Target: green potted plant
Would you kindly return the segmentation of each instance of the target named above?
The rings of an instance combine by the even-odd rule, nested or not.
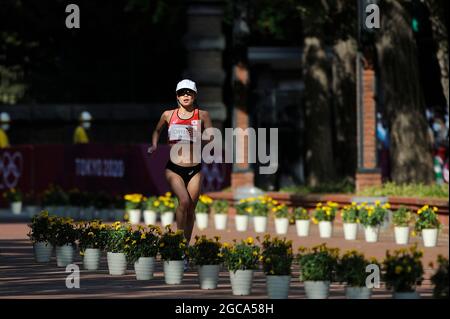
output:
[[[127,262],[125,252],[128,247],[127,246],[126,240],[129,236],[132,230],[131,225],[122,223],[119,221],[117,221],[111,225],[107,229],[106,243],[105,247],[107,252],[107,257],[108,267],[110,275],[121,275],[125,274],[127,267]]]
[[[155,196],[150,196],[148,197],[144,197],[142,201],[142,205],[144,220],[145,225],[156,225],[158,212],[159,211],[158,207],[155,206],[155,202],[157,201],[157,197]]]
[[[6,190],[3,194],[4,198],[7,200],[10,205],[10,209],[14,215],[18,215],[21,213],[22,209],[23,195],[21,191],[17,189],[13,188],[11,188]]]
[[[65,267],[73,262],[74,257],[74,253],[76,246],[76,242],[78,238],[78,233],[72,218],[56,217],[52,229],[53,229],[52,236],[51,240],[52,244],[56,246],[57,267]]]
[[[344,235],[345,240],[356,240],[357,236],[358,229],[359,215],[359,211],[361,207],[354,202],[352,202],[351,205],[344,206],[344,207],[341,211],[341,218],[343,223]]]
[[[403,206],[393,212],[393,220],[394,228],[395,240],[397,244],[405,245],[408,244],[409,238],[409,225],[412,220],[412,214],[410,210]]]
[[[161,215],[161,221],[162,227],[171,226],[174,221],[175,211],[175,207],[179,205],[178,204],[176,198],[173,197],[171,192],[166,192],[163,196],[158,196],[158,200],[155,203],[157,206]]]
[[[105,248],[107,236],[107,229],[106,225],[99,220],[93,220],[91,221],[82,221],[77,224],[78,238],[78,243],[80,251],[80,255],[83,256],[83,264],[86,270],[98,270],[101,253],[101,251]]]
[[[69,196],[61,187],[51,184],[44,192],[42,196],[42,203],[45,210],[49,211],[49,213],[62,217],[65,216],[69,203]]]
[[[54,248],[52,239],[53,237],[55,217],[49,216],[48,211],[42,211],[40,214],[33,216],[31,222],[28,226],[30,229],[28,236],[33,243],[34,253],[37,263],[46,263],[50,262],[52,253]]]
[[[196,224],[199,229],[202,230],[206,229],[208,225],[208,220],[210,208],[213,201],[209,196],[202,194],[201,194],[198,201],[195,209],[196,219]]]
[[[449,295],[449,260],[441,255],[438,255],[438,267],[434,274],[432,275],[431,280],[434,286],[433,291],[433,297],[441,299],[448,299]],[[433,264],[430,264],[430,267],[433,268]]]
[[[161,232],[160,228],[158,226],[150,225],[146,227],[138,226],[138,229],[131,231],[125,239],[125,243],[126,243],[124,251],[128,262],[133,263],[137,280],[149,280],[153,278],[153,276],[155,265],[155,261],[158,251]]]
[[[247,203],[247,207],[246,209],[250,214],[252,216],[255,232],[260,233],[264,233],[267,229],[268,220],[268,216],[270,211],[274,206],[278,205],[277,201],[265,195],[261,195],[255,198],[253,197],[246,199]]]
[[[418,299],[420,297],[415,288],[422,283],[424,271],[421,260],[423,253],[417,249],[417,244],[407,249],[395,250],[393,255],[391,255],[389,249],[386,253],[386,257],[383,262],[383,270],[384,274],[383,278],[388,289],[392,289],[394,293],[393,296],[397,299]]]
[[[296,226],[297,234],[300,237],[305,237],[309,235],[310,221],[311,218],[309,212],[305,208],[301,207],[296,207],[293,212]]]
[[[384,221],[389,212],[390,204],[388,203],[381,205],[380,201],[376,201],[375,205],[365,206],[361,207],[359,214],[359,218],[361,223],[364,227],[365,235],[366,242],[377,242],[378,240],[379,230],[381,225]]]
[[[336,269],[337,265],[339,250],[336,248],[328,248],[325,243],[310,249],[300,247],[297,259],[300,266],[300,280],[303,281],[307,298],[312,299],[327,299],[329,295],[329,287],[334,278],[334,273]]]
[[[441,227],[441,223],[436,213],[438,210],[437,206],[432,208],[428,205],[425,205],[417,211],[415,227],[415,233],[421,233],[423,241],[425,247],[434,247],[437,245],[438,233]]]
[[[333,231],[333,222],[336,216],[336,213],[338,209],[338,204],[333,202],[327,202],[325,206],[321,203],[318,203],[314,211],[313,223],[318,224],[319,228],[320,238],[331,238]]]
[[[179,284],[182,282],[184,271],[184,261],[188,254],[187,241],[184,236],[184,232],[182,230],[172,231],[170,225],[167,225],[164,232],[160,238],[159,252],[163,261],[164,275],[166,284]]]
[[[271,240],[270,235],[266,234],[262,243],[262,251],[261,258],[264,272],[266,276],[267,284],[267,292],[270,299],[287,299],[288,295],[291,277],[291,267],[294,256],[292,250],[292,241],[275,237]]]
[[[371,296],[371,289],[367,287],[366,281],[368,273],[366,271],[367,266],[372,264],[378,266],[378,262],[374,259],[368,261],[363,254],[358,252],[355,250],[350,250],[345,253],[338,261],[336,272],[336,276],[339,282],[346,284],[346,297],[349,299],[369,299]]]
[[[235,206],[236,211],[235,218],[235,226],[237,231],[239,232],[243,232],[247,231],[249,218],[249,213],[250,215],[252,211],[252,207],[249,207],[248,202],[246,199],[242,199],[238,201],[238,202]]]
[[[143,194],[134,193],[132,194],[128,194],[124,195],[125,203],[125,207],[126,213],[128,217],[129,222],[133,225],[139,224],[141,219],[141,202],[143,198]]]
[[[214,218],[215,228],[218,230],[225,230],[227,226],[227,222],[228,216],[229,205],[228,201],[224,200],[214,200],[212,204],[212,210],[214,214]]]
[[[220,266],[223,262],[223,256],[221,252],[222,245],[219,241],[220,237],[216,236],[211,240],[204,235],[200,237],[195,235],[195,243],[189,247],[189,254],[191,262],[198,267],[198,272],[201,289],[215,289],[217,288]]]
[[[252,237],[248,237],[247,239],[239,242],[234,241],[233,245],[229,245],[228,243],[223,244],[222,253],[224,257],[224,263],[229,271],[233,295],[247,295],[251,294],[254,270],[258,268],[259,264],[260,251],[260,247],[256,245]]]
[[[275,227],[276,233],[280,235],[287,234],[288,230],[289,222],[289,210],[287,206],[283,204],[281,204],[274,206],[271,210],[275,217]]]

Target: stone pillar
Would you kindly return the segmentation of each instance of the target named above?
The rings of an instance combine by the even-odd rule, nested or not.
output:
[[[222,128],[222,123],[226,118],[226,108],[223,102],[223,86],[225,78],[225,73],[222,67],[222,55],[225,48],[225,38],[222,32],[222,27],[224,0],[193,0],[187,2],[187,33],[184,39],[184,43],[187,50],[187,60],[188,66],[183,75],[184,78],[189,78],[196,82],[199,94],[197,103],[199,107],[208,111],[215,127]]]
[[[358,93],[357,124],[358,122],[357,133],[358,157],[358,167],[356,175],[356,190],[357,192],[366,187],[381,185],[382,182],[381,171],[377,162],[376,119],[375,84],[375,70],[370,60],[365,60],[360,52],[357,59],[357,73]]]

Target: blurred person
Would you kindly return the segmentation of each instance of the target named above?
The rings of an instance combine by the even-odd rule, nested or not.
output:
[[[78,127],[76,128],[74,133],[73,138],[75,144],[84,144],[89,143],[89,138],[87,132],[90,128],[91,127],[92,117],[90,113],[86,111],[84,111],[80,114],[79,119],[80,123]]]
[[[384,124],[383,119],[381,113],[377,112],[377,117],[376,134],[379,141],[379,145],[378,149],[379,153],[379,159],[382,173],[382,177],[384,181],[388,181],[390,178],[390,169],[389,138],[389,132],[387,128]]]
[[[165,176],[172,191],[178,199],[178,206],[176,210],[176,220],[177,228],[184,231],[184,235],[187,241],[188,245],[191,238],[195,216],[195,209],[200,194],[202,181],[201,162],[200,154],[195,153],[193,150],[194,145],[198,146],[201,141],[202,129],[213,127],[208,111],[201,110],[194,106],[194,102],[197,96],[197,90],[195,82],[185,78],[176,85],[176,97],[178,105],[176,108],[164,111],[152,135],[152,143],[147,152],[151,154],[157,150],[157,146],[161,131],[166,124],[168,127],[168,143],[172,151],[175,145],[179,146],[186,142],[189,146],[190,152],[187,154],[180,153],[172,154],[165,168]]]
[[[3,112],[1,113],[0,114],[0,148],[5,148],[10,147],[8,136],[7,137],[6,131],[8,131],[10,126],[10,117],[8,113],[4,112]]]

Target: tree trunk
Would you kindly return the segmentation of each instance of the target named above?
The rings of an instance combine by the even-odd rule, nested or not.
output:
[[[334,55],[332,67],[333,77],[332,83],[333,93],[333,102],[335,110],[336,136],[335,135],[336,151],[335,157],[337,160],[336,169],[343,177],[355,175],[355,169],[357,165],[356,130],[356,76],[355,63],[357,48],[357,44],[355,39],[338,39],[334,46]]]
[[[433,179],[433,164],[430,141],[427,132],[428,128],[425,117],[422,89],[420,85],[417,54],[417,50],[410,25],[410,17],[400,1],[386,0],[381,5],[385,7],[380,10],[385,13],[382,17],[381,26],[376,42],[381,73],[381,83],[384,93],[384,102],[388,120],[391,140],[391,156],[392,178],[396,183],[431,183]]]
[[[440,66],[441,76],[441,82],[443,90],[444,95],[447,103],[447,108],[449,105],[449,62],[448,39],[448,32],[445,18],[448,13],[448,5],[447,0],[426,0],[425,2],[430,12],[430,17],[433,37],[436,42],[437,46],[436,56]]]
[[[314,187],[323,182],[328,182],[334,179],[335,174],[333,157],[330,118],[329,94],[328,65],[325,51],[319,38],[315,37],[305,37],[302,66],[305,86],[304,95],[305,100],[306,144],[306,151],[307,181],[309,185]]]

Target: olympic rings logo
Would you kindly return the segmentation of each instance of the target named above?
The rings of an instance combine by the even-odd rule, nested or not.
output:
[[[0,189],[4,189],[4,188],[8,189],[16,187],[20,179],[22,171],[23,163],[23,159],[22,154],[18,152],[12,153],[6,151],[0,154]]]

